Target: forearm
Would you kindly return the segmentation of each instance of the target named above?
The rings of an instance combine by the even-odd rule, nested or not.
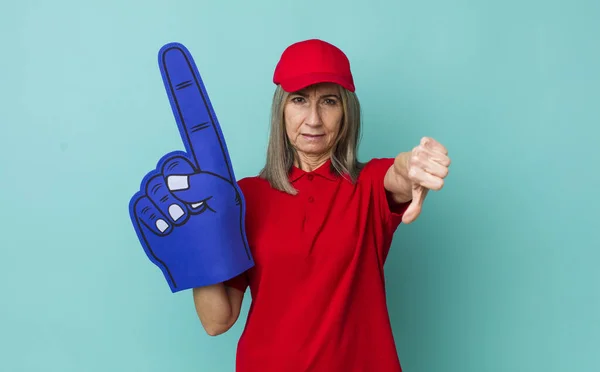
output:
[[[393,165],[388,170],[385,176],[384,183],[385,189],[392,195],[393,199],[396,203],[405,203],[412,200],[412,183],[410,180],[408,171],[411,152],[402,152],[396,156]]]
[[[241,300],[237,301],[227,287],[222,283],[193,289],[193,298],[197,314],[204,328],[208,334],[214,336],[222,333],[228,330],[235,322],[239,314],[239,308],[241,305]]]

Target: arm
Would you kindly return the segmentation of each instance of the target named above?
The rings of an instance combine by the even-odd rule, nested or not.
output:
[[[409,202],[412,198],[412,182],[408,176],[408,163],[411,153],[409,152],[403,152],[397,155],[392,166],[388,170],[385,175],[384,184],[386,191],[390,193],[393,201],[399,204]]]
[[[226,332],[234,325],[238,318],[240,313],[244,292],[237,289],[225,286],[226,285],[222,283],[204,287],[193,288],[193,297],[196,311],[202,325],[209,336],[216,336]]]
[[[403,222],[408,223],[413,222],[421,212],[423,202],[429,190],[440,190],[444,185],[444,179],[447,175],[450,162],[446,148],[432,138],[424,137],[418,146],[409,152],[403,152],[396,156],[393,164],[386,173],[384,180],[384,187],[391,195],[394,202],[403,203],[413,200],[403,216]]]

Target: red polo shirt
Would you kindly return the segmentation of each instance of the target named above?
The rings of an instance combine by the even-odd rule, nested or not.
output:
[[[246,223],[248,240],[256,263],[255,267],[226,284],[244,291],[249,285],[252,300],[245,328],[239,341],[236,362],[238,372],[400,372],[401,368],[388,316],[383,268],[393,235],[408,204],[390,207],[383,182],[385,173],[393,163],[393,159],[373,159],[365,165],[356,184],[331,172],[330,162],[309,173],[294,167],[289,178],[299,193],[294,196],[272,189],[266,180],[256,177],[242,178],[239,182],[247,203]]]

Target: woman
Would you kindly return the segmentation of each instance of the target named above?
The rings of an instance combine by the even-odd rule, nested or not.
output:
[[[434,140],[425,137],[412,151],[401,153],[394,158],[374,159],[364,164],[357,162],[357,149],[360,131],[360,110],[348,59],[340,49],[320,40],[307,40],[290,45],[284,52],[274,72],[274,82],[277,86],[273,101],[271,130],[266,164],[260,175],[239,180],[247,205],[246,230],[256,266],[242,275],[219,285],[194,289],[194,300],[198,316],[209,335],[217,335],[227,331],[237,321],[246,287],[250,289],[252,301],[245,329],[238,345],[237,371],[284,372],[307,371],[347,372],[362,371],[393,372],[401,371],[387,311],[383,267],[395,230],[402,221],[409,223],[417,217],[427,190],[441,188],[450,163],[446,149]]]

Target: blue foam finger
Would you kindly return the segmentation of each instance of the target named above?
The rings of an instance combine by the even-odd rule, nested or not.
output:
[[[186,222],[188,215],[188,210],[185,204],[174,197],[168,188],[162,175],[158,174],[151,178],[150,178],[146,187],[146,194],[152,202],[161,212],[165,216],[169,218],[169,222],[175,225],[180,225]]]
[[[223,211],[231,208],[231,204],[239,205],[240,201],[236,192],[235,188],[231,187],[227,181],[219,177],[206,173],[198,173],[188,177],[186,181],[189,187],[171,191],[177,198],[191,205],[196,209],[200,207],[195,204],[204,203],[203,207],[207,207],[217,214],[217,210]]]
[[[190,160],[186,158],[184,154],[173,154],[170,156],[166,157],[161,161],[162,165],[161,171],[164,176],[167,177],[171,175],[190,175],[196,173],[197,171],[192,164]]]
[[[232,181],[235,179],[225,140],[223,134],[202,80],[192,57],[187,48],[178,43],[171,43],[162,47],[159,53],[159,64],[165,88],[186,150],[191,156],[200,170],[217,174]]]
[[[183,156],[175,156],[165,159],[162,169],[163,175],[167,181],[167,185],[171,185],[174,189],[169,191],[175,194],[175,197],[180,198],[182,190],[189,190],[189,178],[185,178],[186,187],[184,189],[180,188],[176,188],[178,177],[181,181],[181,176],[190,176],[197,173],[195,172],[194,167],[188,159]],[[203,212],[206,206],[201,199],[195,198],[196,200],[186,203],[190,212],[195,214]],[[202,190],[196,188],[195,192],[197,193]],[[227,187],[229,186],[221,185]]]
[[[157,164],[155,169],[143,179],[141,189],[130,201],[130,216],[139,240],[150,260],[162,270],[172,292],[224,282],[253,267],[254,261],[249,249],[245,228],[245,200],[236,180],[222,132],[200,76],[191,55],[184,46],[178,43],[169,43],[159,50],[159,65],[165,88],[186,152],[177,151],[164,155]],[[173,223],[172,219],[165,217],[174,203],[180,206],[186,214]],[[166,219],[168,227],[156,222],[157,215]]]
[[[141,195],[138,197],[133,199],[133,209],[139,223],[144,224],[148,230],[157,235],[167,235],[172,230],[172,226],[169,222],[168,218],[162,214],[146,195]]]

